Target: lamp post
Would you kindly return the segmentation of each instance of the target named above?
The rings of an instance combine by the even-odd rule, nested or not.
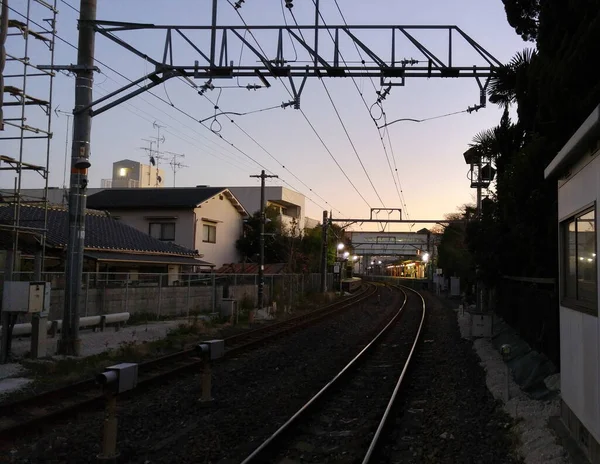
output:
[[[477,188],[476,220],[481,221],[482,199],[482,188],[488,189],[495,176],[496,170],[492,167],[490,157],[483,153],[479,147],[473,146],[463,153],[466,164],[470,166],[470,170],[468,176],[471,182],[471,188]],[[476,311],[481,314],[482,310],[481,285],[479,281],[479,268],[477,265],[476,270],[476,286],[475,290],[476,296]]]

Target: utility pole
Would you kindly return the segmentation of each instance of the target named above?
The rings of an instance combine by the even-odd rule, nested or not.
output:
[[[321,293],[325,293],[327,290],[327,264],[328,242],[328,217],[327,212],[325,209],[323,212],[322,235],[322,240],[321,267],[321,276],[320,289]]]
[[[278,178],[278,175],[267,175],[263,169],[260,175],[251,175],[252,178],[261,178],[260,208],[260,238],[259,236],[260,246],[259,271],[258,302],[258,309],[262,309],[264,305],[264,250],[265,224],[266,220],[265,213],[265,180],[268,178]]]
[[[88,174],[90,151],[90,142],[92,114],[90,109],[93,102],[93,83],[95,32],[93,23],[96,19],[96,0],[81,0],[80,7],[77,67],[76,66],[75,106],[73,112],[73,133],[69,198],[69,235],[65,274],[65,301],[61,339],[59,343],[59,353],[67,355],[79,355],[81,341],[79,337],[79,310],[82,281],[83,259],[85,232],[86,191],[88,183]]]

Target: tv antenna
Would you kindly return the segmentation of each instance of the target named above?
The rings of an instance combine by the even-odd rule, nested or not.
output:
[[[170,159],[169,163],[171,166],[173,173],[173,187],[177,186],[176,185],[176,172],[180,170],[190,166],[182,164],[179,160],[185,158],[185,154],[181,154],[170,152],[163,152],[166,154],[170,155]]]

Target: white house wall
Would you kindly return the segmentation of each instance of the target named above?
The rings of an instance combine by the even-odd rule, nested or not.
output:
[[[575,311],[561,305],[560,312],[561,389],[563,399],[598,442],[600,442],[600,411],[599,398],[600,392],[599,383],[600,371],[598,361],[600,354],[599,331],[599,317]],[[559,220],[562,221],[600,198],[600,158],[596,157],[585,166],[579,165],[573,169],[574,175],[566,181],[559,182],[558,201]],[[600,211],[596,210],[596,224],[598,224],[598,215]],[[588,162],[591,158],[587,156],[583,158]],[[597,230],[597,250],[599,235]]]
[[[227,198],[223,195],[219,194],[203,203],[194,211],[196,226],[195,248],[203,255],[203,260],[207,261],[214,264],[218,267],[226,264],[239,262],[239,255],[236,249],[236,242],[241,236],[243,224],[243,219],[239,212]],[[203,224],[216,225],[216,243],[207,243],[203,242]],[[210,220],[216,221],[216,223],[204,220],[203,218]]]
[[[161,220],[149,218],[165,218],[164,222],[172,222],[166,218],[175,217],[175,238],[174,243],[181,246],[191,249],[197,249],[194,245],[194,216],[192,210],[167,210],[163,209],[151,210],[142,209],[138,210],[111,210],[111,216],[119,218],[120,221],[146,234],[149,234],[149,224],[152,222],[161,222]],[[202,260],[211,261],[204,258]]]

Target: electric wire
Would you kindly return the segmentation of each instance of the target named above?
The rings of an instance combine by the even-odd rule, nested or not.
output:
[[[295,174],[282,163],[273,155],[261,144],[237,123],[233,119],[229,118],[231,123],[233,123],[236,127],[256,144],[260,148],[277,163],[285,170],[289,172],[293,177],[299,181],[302,185],[328,205],[343,215],[343,213],[332,205],[320,195],[311,188]],[[313,203],[318,206],[322,209],[325,209],[322,205],[316,202],[306,194],[305,197]],[[280,180],[294,190],[298,189],[293,186],[283,178],[278,178]],[[201,95],[210,102],[214,106],[215,104],[209,97],[204,94]],[[274,172],[268,171],[272,174]]]
[[[367,206],[371,208],[370,204],[365,198],[352,181],[347,174],[335,157],[308,117],[305,113],[301,107],[299,110],[308,124],[316,136],[330,156],[333,160],[344,176]],[[294,98],[293,94],[287,87],[282,80],[282,84],[290,96],[290,97]],[[294,14],[290,9],[290,13]],[[294,17],[294,21],[297,23]]]
[[[390,146],[390,150],[392,153],[392,158],[394,162],[396,176],[398,185],[397,186],[400,201],[404,208],[407,218],[410,218],[401,183],[391,140],[388,132],[388,138]],[[384,152],[387,152],[384,141],[376,121],[371,112],[371,108],[368,108],[369,113],[376,127],[377,127]],[[337,9],[346,27],[349,27],[339,4],[338,0],[334,0]],[[353,41],[354,46],[358,54],[362,64],[365,66],[365,61],[357,44]],[[372,77],[371,76],[369,79],[375,91],[378,92]],[[368,106],[364,100],[362,93],[358,87],[357,88],[366,107]],[[381,102],[382,115],[384,113],[383,106]],[[393,172],[391,177],[394,177]]]
[[[225,143],[229,145],[242,155],[259,166],[267,171],[272,173],[271,171],[253,158],[234,144],[226,139],[220,134],[214,131],[204,123],[200,122],[195,118],[186,112],[174,105],[171,100],[167,101],[161,97],[150,91],[146,91],[162,102],[173,108],[181,113],[185,116],[199,123],[211,132],[217,136]],[[130,82],[132,82],[132,80],[118,71],[97,59],[95,61],[116,74]],[[307,188],[321,199],[333,209],[333,206],[310,188],[288,169],[285,169],[291,174]],[[277,106],[247,112],[247,114],[255,113],[272,109],[278,108],[281,106]],[[68,41],[57,36],[62,41],[73,48],[78,49]],[[80,12],[76,8],[68,4],[65,0],[60,0],[74,10],[79,13]],[[252,33],[250,32],[254,40],[264,54],[264,51]],[[308,196],[305,196],[313,203],[322,208],[322,205],[320,205]],[[293,189],[295,188],[281,178],[282,182],[284,182]],[[204,95],[202,96],[206,97],[214,106],[218,106]],[[248,137],[250,135],[242,129],[242,130]],[[341,213],[340,209],[334,208],[339,212]],[[256,140],[251,138],[256,144]],[[272,155],[269,155],[272,157],[278,162]],[[239,15],[242,20],[244,19]],[[240,128],[239,125],[235,124]]]
[[[371,109],[365,99],[363,94],[358,85],[355,78],[351,75],[351,79],[363,103],[375,125],[378,132],[379,137],[394,184],[398,198],[406,211],[407,218],[409,216],[402,190],[397,168],[396,161],[392,154],[395,170],[392,169],[392,165],[390,161],[390,156],[385,145],[381,132],[377,126],[375,118],[373,118]],[[336,5],[344,23],[347,27],[347,23],[339,5],[336,0]],[[356,43],[353,41],[354,45],[364,67],[364,61],[361,53]],[[347,63],[342,53],[338,51],[344,65],[347,66]],[[326,21],[319,10],[319,16],[324,25],[326,25]],[[371,76],[369,79],[375,91],[378,91]],[[336,42],[330,30],[327,30],[332,42]],[[317,7],[315,0],[313,0],[313,4]],[[383,108],[380,107],[382,111],[383,114]]]

